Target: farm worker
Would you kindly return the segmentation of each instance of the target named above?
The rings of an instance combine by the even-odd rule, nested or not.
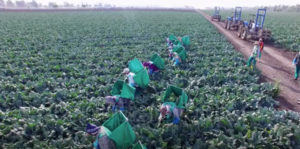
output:
[[[182,41],[182,37],[177,37],[177,38],[181,43]]]
[[[177,66],[181,63],[181,59],[177,52],[174,52],[174,53],[173,57],[174,55],[173,59],[174,63],[173,66]]]
[[[259,58],[258,61],[260,61],[262,52],[264,47],[264,43],[262,38],[259,39],[259,44],[258,57]]]
[[[151,75],[154,73],[159,71],[159,69],[156,65],[155,67],[155,63],[154,65],[152,61],[147,61],[149,62],[144,62],[143,65],[145,68],[148,68],[148,72],[150,76]]]
[[[169,55],[169,57],[172,61],[173,55],[173,51],[172,53],[173,48],[173,44],[169,38],[167,38],[167,43]]]
[[[136,85],[134,79],[135,74],[131,72],[130,72],[129,68],[125,68],[122,73],[122,74],[126,75],[127,78],[130,86],[135,87]]]
[[[87,134],[91,135],[96,137],[96,139],[93,144],[93,147],[96,149],[116,149],[116,147],[113,141],[108,138],[108,134],[109,136],[111,132],[106,128],[102,126],[98,127],[96,125],[90,124],[88,122],[86,129]]]
[[[167,44],[167,46],[170,46],[172,43],[170,39],[168,38],[166,38]]]
[[[174,53],[173,52],[173,44],[170,44],[172,45],[168,47],[169,55],[169,57],[172,61]]]
[[[160,108],[159,125],[161,121],[165,118],[169,119],[172,118],[173,118],[173,124],[178,124],[180,121],[180,116],[183,112],[183,109],[177,108],[175,103],[173,102],[166,102],[162,104]]]
[[[254,43],[254,47],[250,56],[248,60],[247,65],[249,68],[250,66],[252,70],[254,66],[255,68],[256,62],[257,53],[259,49],[258,44],[259,44],[256,40]]]
[[[105,99],[106,99],[106,103],[107,103],[112,105],[112,110],[114,113],[116,109],[119,108],[120,111],[124,111],[125,110],[125,106],[128,107],[130,102],[130,99],[122,98],[119,96],[106,96]]]
[[[293,79],[297,80],[298,78],[298,76],[300,72],[300,51],[296,56],[293,61],[293,63],[295,66],[295,77],[294,75],[295,78]]]

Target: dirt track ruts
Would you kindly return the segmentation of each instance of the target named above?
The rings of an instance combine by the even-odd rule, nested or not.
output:
[[[300,104],[298,104],[300,97],[300,82],[293,79],[294,73],[294,67],[292,64],[292,60],[295,53],[293,52],[288,52],[284,49],[275,48],[274,46],[266,44],[263,51],[262,55],[262,59],[260,63],[257,63],[257,67],[261,72],[261,76],[264,81],[269,81],[274,82],[279,81],[280,85],[280,93],[277,99],[280,103],[280,107],[277,109],[282,109],[291,110],[295,111],[300,112]],[[209,16],[203,12],[197,11],[202,15],[211,23],[215,26],[217,30],[227,38],[227,40],[233,44],[236,50],[242,53],[246,59],[250,56],[253,46],[252,42],[246,41],[239,38],[238,37],[236,32],[224,29],[224,23],[220,22],[211,21]]]

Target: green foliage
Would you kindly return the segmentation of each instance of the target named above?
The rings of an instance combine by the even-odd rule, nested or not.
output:
[[[118,79],[123,79],[120,75],[122,69],[128,66],[128,61],[136,57],[143,61],[149,60],[153,53],[158,53],[165,61],[165,68],[161,73],[157,80],[151,80],[150,87],[145,89],[136,95],[136,99],[124,113],[128,118],[136,134],[137,138],[149,148],[299,148],[300,144],[299,127],[299,113],[283,111],[276,111],[273,107],[276,103],[273,99],[273,85],[264,83],[258,83],[259,76],[257,72],[253,72],[244,67],[245,61],[241,54],[237,53],[226,39],[216,31],[214,27],[196,12],[162,12],[124,11],[120,12],[105,11],[101,12],[11,13],[4,12],[0,13],[0,30],[1,34],[0,47],[0,146],[4,148],[92,148],[91,142],[95,139],[85,135],[84,131],[87,122],[100,125],[112,115],[104,104],[104,96],[109,95],[114,82]],[[183,88],[189,96],[190,101],[182,117],[179,125],[174,126],[167,124],[157,127],[160,101],[156,99],[172,84],[176,84]],[[180,68],[174,68],[168,59],[168,52],[166,48],[165,38],[172,33],[178,36],[189,35],[191,41],[187,53],[189,57]]]

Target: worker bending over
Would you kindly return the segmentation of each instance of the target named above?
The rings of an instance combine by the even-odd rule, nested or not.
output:
[[[180,121],[180,116],[183,112],[183,109],[177,108],[176,104],[173,102],[166,102],[162,104],[160,108],[159,125],[164,118],[169,119],[173,118],[173,124],[178,124]]]
[[[127,77],[128,81],[128,84],[133,87],[134,87],[138,86],[135,84],[134,78],[135,74],[131,72],[130,72],[129,68],[125,68],[122,73],[123,74]]]

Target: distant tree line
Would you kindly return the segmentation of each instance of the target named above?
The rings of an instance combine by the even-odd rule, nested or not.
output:
[[[300,12],[300,4],[292,6],[280,5],[279,5],[271,7],[271,10],[278,12],[284,11],[293,12]]]
[[[300,4],[296,4],[298,5],[289,6],[285,5],[279,5],[264,7],[265,6],[257,7],[243,7],[243,10],[250,11],[255,11],[259,8],[265,8],[269,11],[280,12],[300,12]],[[233,8],[221,8],[224,10],[231,10],[235,8]],[[215,9],[213,8],[206,8],[209,9]]]
[[[33,0],[30,2],[26,2],[23,0],[17,0],[15,3],[11,0],[0,0],[0,8],[113,8],[117,6],[109,4],[104,4],[100,3],[95,5],[91,5],[86,3],[85,4],[83,3],[80,5],[75,5],[71,3],[65,2],[61,5],[56,4],[58,3],[53,2],[49,2],[48,5],[44,6],[40,4],[39,4],[34,0]]]

